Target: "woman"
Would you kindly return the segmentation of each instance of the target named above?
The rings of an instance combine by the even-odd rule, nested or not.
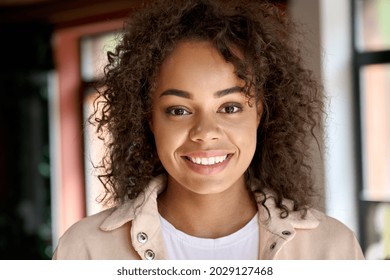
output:
[[[109,53],[104,82],[91,120],[96,121],[98,132],[107,132],[107,153],[102,162],[104,173],[100,178],[107,190],[104,202],[116,204],[107,210],[86,218],[72,226],[61,238],[53,258],[58,259],[362,259],[363,255],[353,232],[341,223],[310,207],[314,193],[309,160],[308,144],[314,128],[321,124],[323,105],[319,87],[308,70],[303,68],[298,48],[292,38],[293,26],[278,9],[261,1],[229,1],[191,0],[187,1],[159,1],[132,15],[125,28],[123,38],[114,53]]]

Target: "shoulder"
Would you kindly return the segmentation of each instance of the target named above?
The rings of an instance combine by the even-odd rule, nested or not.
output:
[[[56,249],[53,258],[56,259],[87,259],[91,258],[91,249],[97,244],[97,240],[101,238],[105,233],[100,228],[101,223],[113,212],[113,209],[108,209],[93,215],[84,218],[70,226],[60,238]]]
[[[64,236],[67,236],[78,235],[81,233],[92,232],[90,231],[98,230],[103,221],[116,209],[114,208],[109,208],[111,209],[104,210],[96,214],[89,216],[86,217],[75,223],[65,232]]]
[[[327,238],[336,239],[345,238],[350,239],[355,238],[355,233],[348,227],[343,223],[337,219],[327,215],[324,213],[315,209],[311,209],[309,210],[312,214],[319,222],[318,226],[315,230],[315,233],[321,235],[329,237]]]
[[[319,235],[332,240],[335,244],[343,242],[349,243],[353,242],[357,242],[356,233],[338,219],[331,217],[320,211],[314,209],[310,209],[310,211],[316,219],[320,222],[318,226],[315,230],[314,233]]]
[[[259,209],[262,217],[260,221],[268,231],[272,233],[271,238],[279,237],[282,244],[276,258],[281,259],[345,259],[363,259],[362,250],[354,232],[343,223],[335,218],[329,216],[324,213],[313,208],[308,209],[305,216],[301,211],[293,211],[293,205],[292,201],[286,199],[282,202],[290,210],[287,217],[280,217],[281,210],[276,207],[272,192],[266,192],[266,199],[264,204],[269,211],[264,211],[262,206]],[[283,232],[291,233],[286,236],[283,235]],[[265,199],[260,194],[259,199]]]
[[[61,238],[62,239],[80,239],[87,234],[91,235],[91,233],[96,233],[94,234],[101,232],[100,226],[107,217],[111,215],[111,214],[114,210],[114,208],[104,210],[96,214],[89,216],[86,217],[75,223],[70,227],[69,227]]]
[[[310,209],[309,212],[319,222],[317,227],[310,229],[296,229],[296,235],[295,240],[296,245],[306,248],[308,255],[316,259],[364,259],[361,248],[354,232],[342,222],[319,211],[314,209]]]

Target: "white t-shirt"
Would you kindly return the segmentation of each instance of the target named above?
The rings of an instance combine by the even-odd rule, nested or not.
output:
[[[256,214],[245,226],[236,232],[224,237],[214,239],[200,238],[191,236],[177,229],[160,215],[163,238],[166,246],[168,258],[174,260],[243,260],[258,259],[259,249],[259,234],[258,215]]]

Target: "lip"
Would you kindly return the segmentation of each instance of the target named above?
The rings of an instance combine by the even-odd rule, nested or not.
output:
[[[182,156],[183,159],[187,166],[193,171],[199,174],[204,175],[213,175],[217,174],[221,172],[226,168],[230,161],[234,153],[218,150],[220,151],[210,151],[194,152],[188,153]],[[209,165],[203,165],[195,163],[189,159],[192,158],[203,158],[218,157],[225,156],[227,155],[226,159],[222,162],[216,163]]]

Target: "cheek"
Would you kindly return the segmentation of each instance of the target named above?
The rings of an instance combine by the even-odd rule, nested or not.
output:
[[[154,121],[153,127],[154,126],[153,132],[155,140],[157,151],[160,157],[161,157],[167,154],[171,154],[181,145],[183,141],[183,137],[185,137],[185,132],[181,129],[179,125],[175,125],[171,123],[168,123],[161,119]]]
[[[257,132],[258,124],[257,117],[254,117],[243,120],[236,125],[232,125],[227,128],[228,129],[231,141],[235,142],[235,143],[241,151],[241,153],[248,154],[248,155],[253,154],[256,147],[257,137]]]
[[[254,110],[250,112],[243,115],[236,119],[230,120],[222,125],[226,128],[226,130],[230,131],[230,133],[232,133],[236,134],[236,137],[241,138],[246,138],[253,135],[256,136],[259,122],[259,118],[257,112]]]

